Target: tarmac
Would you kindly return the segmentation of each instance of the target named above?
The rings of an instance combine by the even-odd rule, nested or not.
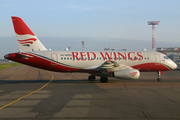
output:
[[[162,76],[163,82],[157,82],[157,72],[141,72],[141,77],[137,80],[128,80],[109,78],[108,83],[101,83],[98,76],[96,81],[88,81],[89,74],[81,73],[61,73],[48,71],[23,65],[18,66],[2,70],[0,70],[0,120],[43,120],[41,119],[50,120],[78,120],[76,119],[85,120],[148,120],[180,120],[180,70],[166,71]]]

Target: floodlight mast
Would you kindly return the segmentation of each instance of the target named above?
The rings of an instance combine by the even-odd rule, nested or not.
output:
[[[159,25],[159,21],[148,21],[148,23],[147,21],[148,25],[152,25],[152,49],[154,52],[155,48],[155,25]]]

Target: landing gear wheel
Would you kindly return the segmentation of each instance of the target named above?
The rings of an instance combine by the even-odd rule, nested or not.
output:
[[[107,83],[108,82],[108,78],[104,76],[103,75],[100,79],[101,83]]]
[[[161,72],[159,70],[157,73],[158,77],[157,80],[158,82],[162,82],[161,76]]]
[[[162,79],[161,78],[157,78],[158,83],[159,82],[162,82]]]
[[[93,75],[90,75],[88,78],[89,81],[93,81],[97,78]]]

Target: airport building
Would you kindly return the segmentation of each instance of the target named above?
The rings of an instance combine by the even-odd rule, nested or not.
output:
[[[172,47],[168,48],[162,47],[160,47],[155,50],[158,52],[160,52],[165,54],[171,59],[179,66],[180,64],[180,47]]]

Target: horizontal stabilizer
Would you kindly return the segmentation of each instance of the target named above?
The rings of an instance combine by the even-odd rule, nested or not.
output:
[[[19,53],[15,53],[16,56],[22,58],[26,59],[31,58],[33,58],[33,56],[26,55]]]

